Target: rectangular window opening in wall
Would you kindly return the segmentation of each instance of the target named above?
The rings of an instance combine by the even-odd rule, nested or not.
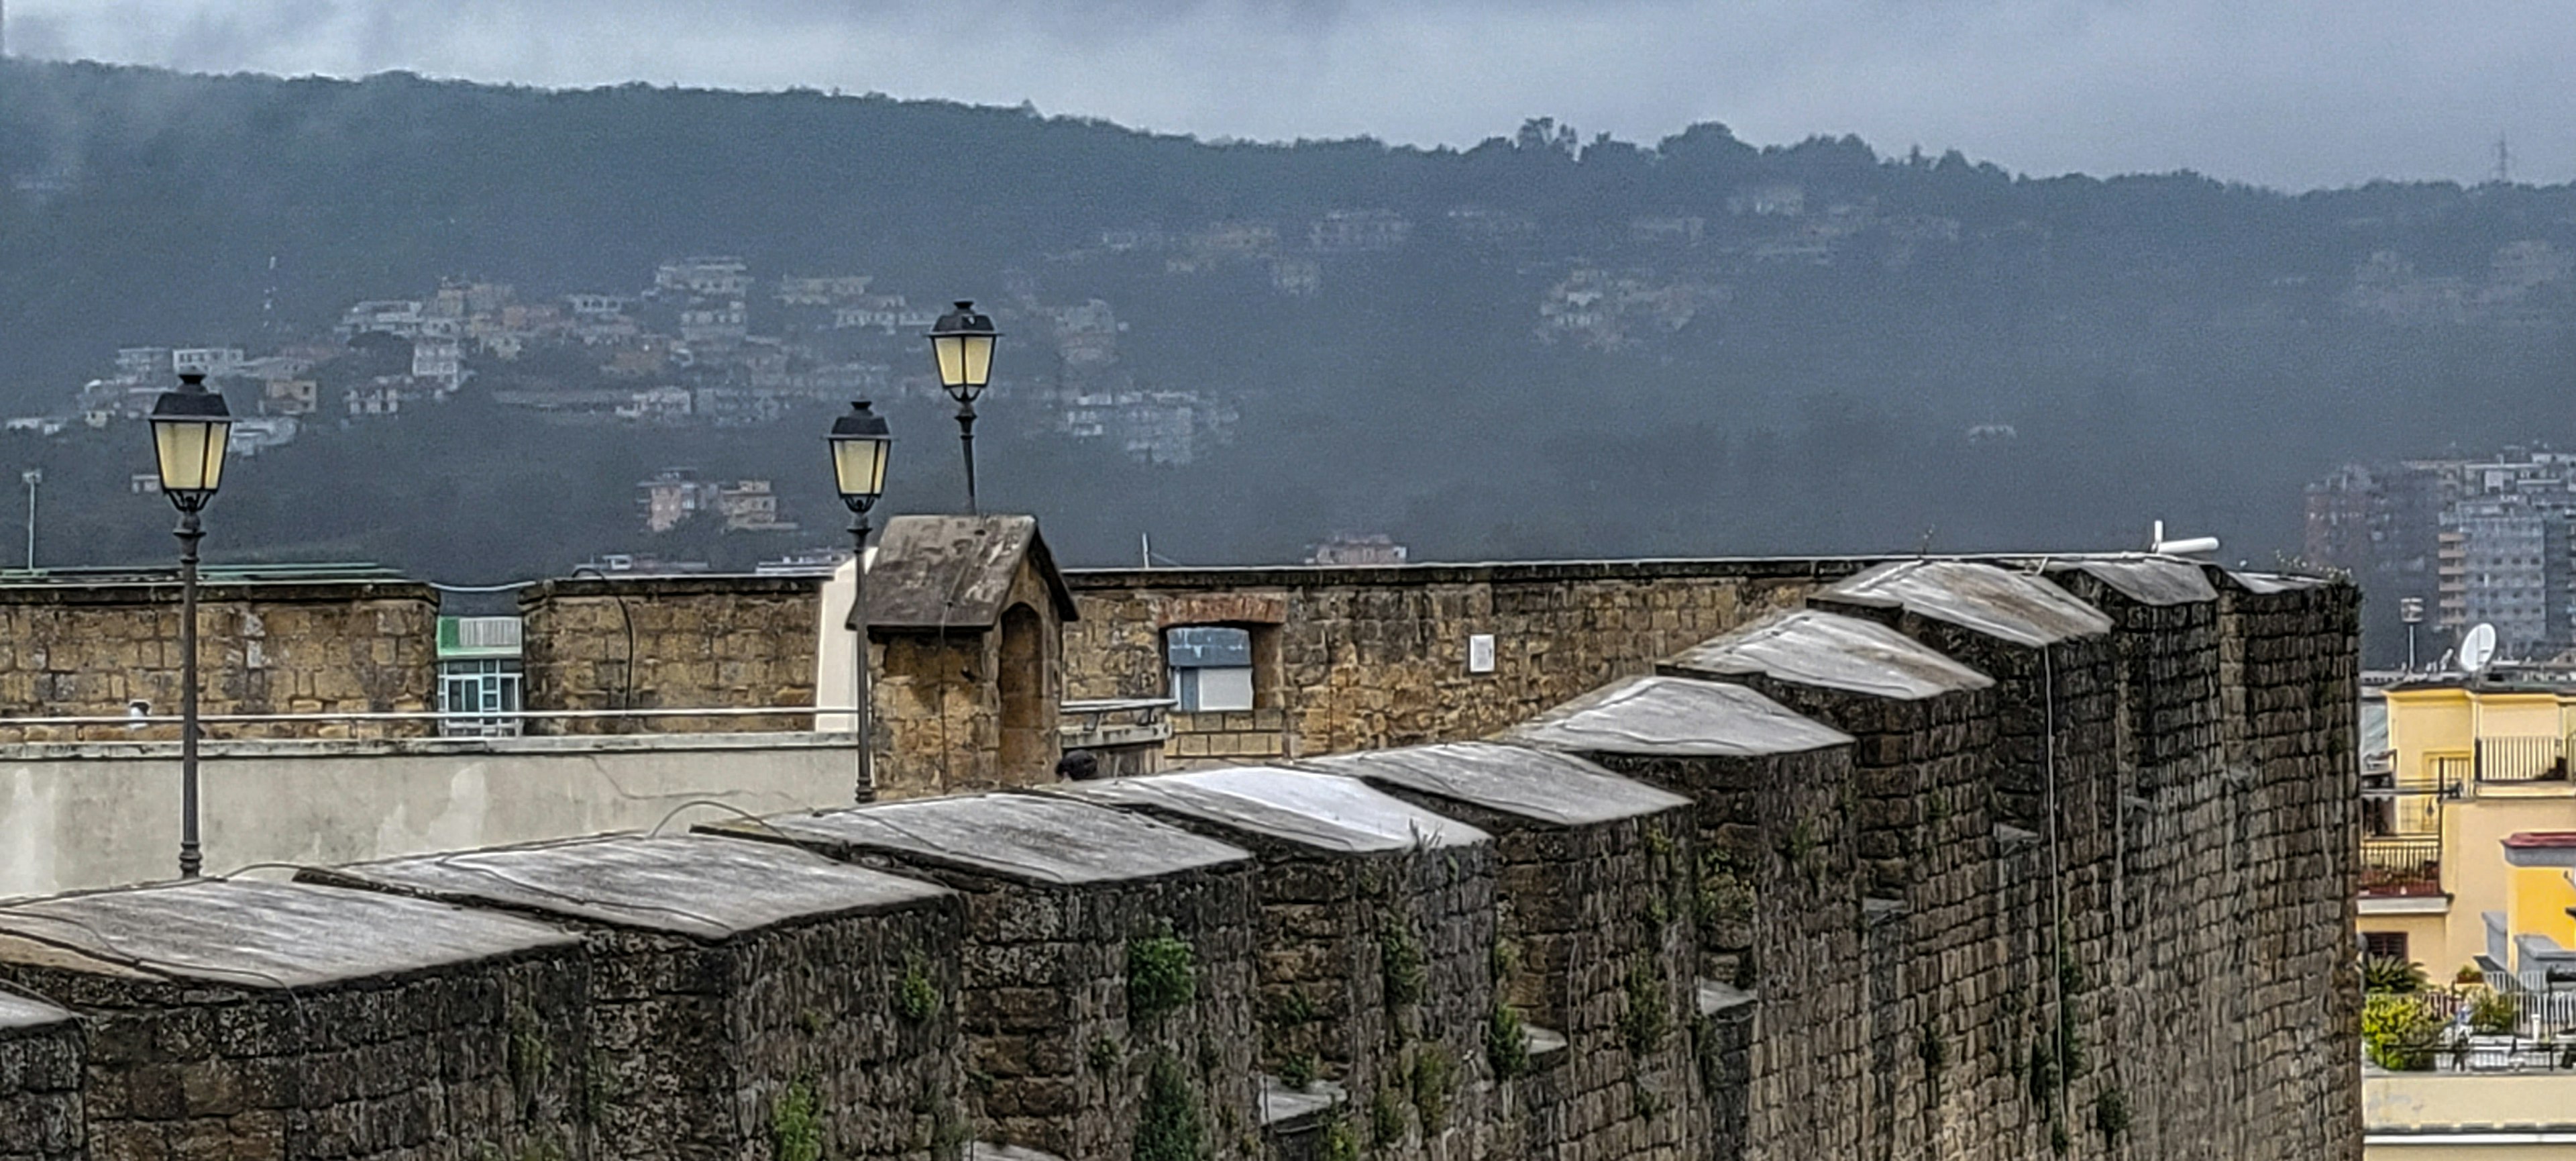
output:
[[[450,736],[513,736],[521,733],[521,719],[513,716],[523,708],[523,675],[517,659],[487,658],[440,662],[440,713],[457,716],[441,719],[441,733]]]
[[[2408,934],[2401,932],[2372,932],[2363,934],[2364,952],[2367,958],[2392,958],[2400,960],[2409,960]]]
[[[1282,704],[1281,627],[1275,624],[1229,625],[1174,626],[1165,631],[1164,640],[1169,693],[1180,712],[1240,711],[1279,708]]]

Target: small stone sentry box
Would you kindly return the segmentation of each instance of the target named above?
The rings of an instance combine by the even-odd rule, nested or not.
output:
[[[1343,1126],[1344,1135],[1367,1132],[1381,1157],[1421,1157],[1431,1141],[1447,1141],[1442,1156],[1487,1155],[1476,1134],[1491,1120],[1486,1035],[1495,1015],[1492,970],[1495,893],[1492,839],[1482,831],[1371,788],[1356,779],[1279,768],[1244,767],[1065,785],[1055,793],[1142,811],[1251,850],[1259,862],[1261,1063],[1273,1083],[1264,1109],[1266,1128],[1286,1146],[1308,1134],[1330,1135],[1308,1110],[1329,1102],[1334,1084],[1372,1127]]]
[[[0,907],[0,978],[76,1010],[89,1028],[87,1110],[92,1157],[355,1158],[580,1155],[579,1103],[588,1038],[586,961],[577,937],[524,919],[392,896],[303,885],[208,879],[38,900]]]
[[[1032,516],[904,516],[889,521],[866,578],[869,636],[881,654],[875,699],[878,791],[886,799],[1040,784],[1052,779],[1059,751],[1059,708],[1064,696],[1063,625],[1077,618],[1075,605]]]
[[[1255,909],[1251,856],[1245,851],[1135,814],[1042,795],[991,794],[912,801],[701,828],[723,834],[789,842],[835,858],[927,877],[964,894],[967,920],[961,1015],[978,1114],[973,1126],[982,1138],[1078,1161],[1128,1161],[1139,1155],[1246,1161],[1258,1148],[1253,1016]]]
[[[0,991],[0,1161],[72,1161],[87,1157],[82,1096],[84,1042],[78,1025],[72,1014],[45,1004]]]
[[[1520,1141],[1497,1141],[1494,1156],[1545,1157],[1569,1142],[1617,1141],[1599,1157],[1700,1156],[1689,1139],[1700,1102],[1688,1035],[1696,994],[1689,872],[1692,822],[1691,800],[1614,775],[1576,757],[1520,746],[1462,743],[1340,755],[1305,763],[1315,770],[1356,778],[1495,836],[1501,917],[1495,957],[1511,1019],[1533,1025],[1513,1072],[1524,1074],[1499,1115],[1521,1114]]]
[[[391,860],[306,874],[325,882],[521,912],[580,931],[592,948],[592,1022],[598,1037],[588,1089],[599,1155],[633,1159],[785,1155],[797,1141],[818,1145],[825,1157],[895,1161],[954,1161],[965,1142],[954,1034],[962,908],[953,891],[844,864],[794,848],[699,835],[605,837]]]

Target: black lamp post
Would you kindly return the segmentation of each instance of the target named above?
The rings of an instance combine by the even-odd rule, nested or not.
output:
[[[975,311],[971,300],[955,300],[953,310],[937,319],[929,336],[943,389],[960,405],[957,415],[963,449],[970,513],[977,512],[975,461],[973,450],[974,403],[989,383],[993,352],[999,335],[989,317]]]
[[[232,421],[221,394],[206,391],[203,373],[182,373],[180,388],[160,395],[150,416],[161,488],[181,514],[175,534],[180,542],[181,616],[181,700],[182,832],[179,873],[185,878],[198,877],[202,864],[199,825],[199,687],[196,613],[201,511],[218,491]]]
[[[851,411],[836,418],[829,439],[838,493],[854,516],[850,527],[854,545],[852,605],[849,621],[854,643],[853,724],[857,754],[856,802],[867,803],[875,799],[872,765],[872,696],[865,584],[867,540],[871,530],[868,514],[883,493],[891,441],[888,424],[863,400],[853,402]]]

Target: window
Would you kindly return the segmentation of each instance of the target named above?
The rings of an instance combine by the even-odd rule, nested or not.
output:
[[[2408,936],[2401,932],[2369,932],[2363,934],[2364,953],[2367,958],[2390,958],[2412,962],[2408,952]]]
[[[440,713],[455,715],[513,715],[522,709],[522,674],[518,660],[494,658],[444,661],[440,667]],[[441,734],[453,736],[507,736],[520,734],[520,719],[514,716],[457,716],[441,720]]]
[[[1248,629],[1221,626],[1176,627],[1167,632],[1166,640],[1171,692],[1181,712],[1239,711],[1255,708],[1253,640]]]

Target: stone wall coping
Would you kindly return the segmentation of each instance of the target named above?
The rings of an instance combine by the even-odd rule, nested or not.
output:
[[[969,1145],[965,1161],[1064,1161],[1056,1156],[1023,1147],[979,1141]]]
[[[1831,586],[1813,599],[1820,606],[1846,605],[1864,608],[1898,609],[2035,649],[2071,639],[2105,635],[2113,628],[2110,618],[2061,588],[2019,570],[1977,561],[1950,559],[1919,559],[1889,563]]]
[[[261,760],[328,759],[362,756],[467,757],[657,751],[664,752],[714,752],[783,749],[850,749],[854,741],[849,732],[781,731],[775,732],[569,735],[548,736],[339,739],[291,738],[201,741],[201,754],[208,759]],[[140,742],[106,741],[0,743],[0,763],[71,760],[174,760],[180,752],[176,740]]]
[[[67,951],[97,962],[80,970],[127,971],[262,990],[321,986],[578,947],[577,937],[532,920],[386,894],[256,880],[207,878],[37,899],[0,906],[0,934]],[[26,950],[0,943],[0,956],[18,957]]]
[[[2050,574],[2078,573],[2091,577],[2136,602],[2159,607],[2212,602],[2219,596],[2208,576],[2209,566],[2174,557],[2140,554],[2135,556],[2111,558],[2084,558],[2062,562],[2050,562],[2044,566]]]
[[[1481,807],[1558,827],[1584,826],[1661,813],[1691,806],[1690,800],[1620,776],[1574,756],[1540,749],[1494,743],[1453,743],[1308,759],[1299,766]]]
[[[1367,566],[1241,566],[1075,569],[1064,572],[1066,583],[1077,593],[1123,590],[1407,586],[1434,584],[1521,583],[1679,579],[1766,579],[1832,581],[1860,573],[1885,559],[1866,557],[1773,558],[1747,557],[1456,563]]]
[[[1802,609],[1778,613],[1680,653],[1658,668],[1683,676],[1765,675],[1793,684],[1837,689],[1890,699],[1917,700],[1949,693],[1993,687],[1993,679],[1879,623],[1818,610]]]
[[[886,851],[968,871],[1054,886],[1119,883],[1250,861],[1247,851],[1141,816],[1052,795],[997,793],[970,796],[920,799],[826,812],[802,812],[768,817],[756,828],[747,823],[720,823],[699,828],[715,834],[768,834],[792,843]]]
[[[224,578],[199,583],[200,603],[251,601],[266,604],[345,604],[361,601],[417,601],[436,605],[440,592],[427,582],[379,579],[353,580],[268,580]],[[180,599],[180,585],[175,575],[166,580],[138,578],[61,583],[0,584],[0,606],[121,606],[175,603]]]
[[[1255,765],[1142,777],[1060,784],[1047,791],[1102,805],[1162,810],[1226,828],[1343,854],[1395,852],[1419,847],[1442,848],[1490,842],[1487,833],[1378,791],[1355,778]]]
[[[774,575],[758,574],[680,574],[672,575],[551,578],[524,589],[518,600],[522,610],[558,598],[589,598],[615,596],[662,597],[710,595],[721,596],[819,596],[827,577],[819,574]]]
[[[1745,686],[1677,677],[1650,676],[1625,680],[1570,701],[1504,733],[1504,740],[1579,753],[1687,757],[1759,757],[1851,745],[1853,737],[1802,716]]]
[[[0,990],[0,1038],[12,1033],[44,1028],[69,1022],[76,1018],[71,1014],[52,1005]]]
[[[305,873],[298,880],[393,890],[465,905],[496,904],[618,926],[677,933],[712,942],[792,921],[912,908],[954,893],[944,887],[837,862],[793,846],[690,834],[662,836],[610,835],[379,861]]]
[[[1722,1011],[1754,1003],[1759,999],[1757,993],[1735,987],[1726,983],[1703,978],[1695,981],[1695,996],[1697,1012],[1702,1016],[1710,1016]]]

